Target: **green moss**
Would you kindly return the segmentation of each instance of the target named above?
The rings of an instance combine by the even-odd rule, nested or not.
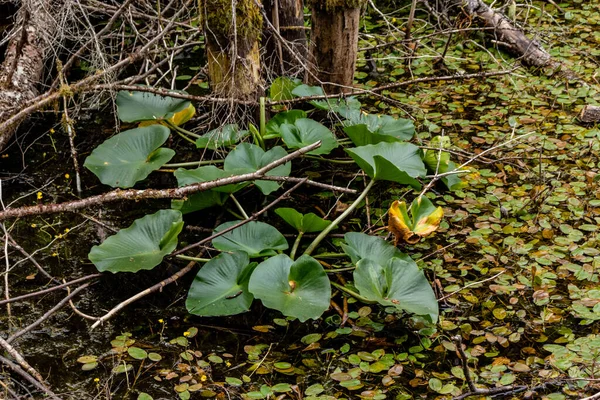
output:
[[[361,8],[366,4],[366,0],[305,0],[306,5],[317,8],[324,9],[330,11],[336,8]]]
[[[205,0],[203,3],[204,7],[203,16],[205,19],[207,30],[207,35],[214,35],[216,40],[222,46],[226,46],[237,34],[237,44],[243,54],[249,50],[253,43],[260,39],[262,28],[262,15],[254,0],[238,0],[236,6],[236,27],[232,22],[232,2],[229,0]]]

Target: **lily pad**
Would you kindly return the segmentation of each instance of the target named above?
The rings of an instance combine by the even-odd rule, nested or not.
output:
[[[197,148],[207,148],[213,150],[215,150],[233,145],[239,142],[245,137],[249,135],[249,131],[245,130],[239,130],[238,124],[228,124],[208,132],[196,140],[196,144]]]
[[[346,243],[342,244],[343,251],[350,257],[353,264],[357,264],[362,258],[369,258],[379,264],[385,265],[391,259],[395,257],[409,261],[411,260],[409,256],[403,253],[393,245],[380,237],[368,235],[363,233],[355,232],[349,232],[344,235],[344,239]]]
[[[435,207],[427,197],[420,196],[412,202],[410,209],[410,217],[408,214],[405,202],[397,200],[393,202],[389,210],[388,230],[394,234],[395,238],[395,244],[405,242],[411,244],[417,243],[421,238],[429,235],[439,227],[443,215],[443,211],[442,207]]]
[[[450,147],[450,141],[448,137],[443,137],[437,136],[431,140],[430,147],[441,147],[442,151],[438,150],[427,149],[423,150],[423,159],[428,171],[432,174],[438,173],[441,174],[448,172],[455,171],[457,168],[456,164],[450,160],[450,154],[442,149]],[[462,188],[466,185],[461,179],[459,174],[451,174],[441,178],[442,182],[451,190],[457,190]]]
[[[326,127],[318,122],[308,118],[296,119],[293,124],[285,123],[280,126],[280,134],[282,139],[289,148],[301,148],[312,144],[320,140],[322,141],[322,145],[318,148],[308,153],[313,155],[322,154],[329,154],[334,148],[338,147],[337,140],[331,131]]]
[[[302,322],[311,319],[317,319],[328,309],[331,295],[331,286],[326,273],[320,263],[308,255],[303,255],[294,262],[286,255],[281,254],[270,258],[258,265],[250,278],[249,291],[267,307],[281,311],[285,316],[298,318]]]
[[[415,178],[426,176],[426,170],[421,157],[421,152],[418,147],[409,143],[387,143],[383,142],[373,145],[368,145],[345,150],[355,161],[372,179],[381,180],[387,180],[409,185],[416,189],[420,189],[421,185]]]
[[[289,224],[301,233],[318,232],[322,231],[330,225],[332,221],[327,221],[319,217],[315,213],[302,214],[292,208],[279,208],[274,211]]]
[[[153,120],[143,121],[138,124],[139,128],[140,127],[148,126],[156,124],[161,124],[167,127],[171,124],[177,126],[179,126],[190,120],[195,114],[196,111],[194,106],[190,103],[188,107],[183,110],[176,113],[171,117],[167,120]]]
[[[179,187],[181,187],[197,183],[212,181],[245,173],[242,171],[225,171],[214,166],[203,166],[191,170],[180,168],[175,171],[174,174],[177,179]],[[239,190],[248,185],[250,183],[244,182],[240,183],[227,185],[211,189],[217,192],[227,193],[229,194],[234,193]]]
[[[179,234],[183,228],[182,213],[175,210],[161,210],[155,213],[136,220],[130,227],[121,230],[116,234],[109,237],[100,245],[92,247],[88,257],[94,264],[99,271],[122,272],[136,272],[140,270],[149,270],[161,263],[163,258],[176,248]]]
[[[266,135],[273,135],[280,136],[280,126],[286,123],[293,124],[298,119],[307,117],[307,113],[302,110],[288,110],[290,111],[281,112],[272,117],[266,124]]]
[[[218,316],[233,315],[248,311],[254,298],[248,290],[248,281],[257,263],[250,263],[248,255],[244,252],[235,252],[233,253],[223,253],[212,259],[199,270],[190,288],[186,302],[186,308],[192,314],[202,316]]]
[[[423,273],[418,267],[414,261],[393,257],[384,264],[376,262],[369,258],[363,258],[357,263],[354,272],[354,283],[361,296],[385,306],[391,306],[418,315],[429,315],[432,321],[436,322],[439,315],[437,300],[429,282]]]
[[[237,174],[242,173],[252,173],[275,161],[284,157],[288,154],[282,147],[276,146],[265,152],[261,147],[248,143],[242,143],[227,155],[224,162],[224,171],[236,171]],[[258,180],[254,183],[261,191],[265,196],[279,189],[280,184],[272,181]],[[265,175],[276,176],[288,176],[291,171],[291,163],[287,163],[271,170]]]
[[[177,113],[187,109],[191,103],[189,100],[170,97],[165,97],[151,93],[135,91],[120,91],[116,96],[117,111],[119,118],[124,122],[135,122],[151,120],[165,120],[171,118]]]
[[[92,152],[86,159],[84,165],[98,177],[102,183],[113,187],[128,188],[134,186],[136,182],[143,180],[153,171],[158,169],[170,160],[175,154],[173,150],[159,147],[168,139],[170,133],[169,129],[161,125],[154,125],[146,127],[128,130],[114,136],[105,141]]]
[[[376,138],[380,141],[387,137],[388,141],[392,141],[388,138],[394,138],[401,141],[411,140],[415,132],[414,122],[408,119],[398,118],[398,119],[388,115],[366,114],[357,109],[341,108],[339,112],[346,120],[344,124],[347,128],[358,125],[365,125],[367,130]],[[356,146],[364,145],[355,142]],[[374,143],[363,143],[366,144],[376,144]]]
[[[286,250],[289,246],[287,241],[277,229],[270,225],[259,221],[251,221],[216,238],[212,242],[214,247],[222,251],[245,251],[251,258],[275,255],[278,250]],[[220,225],[215,229],[214,233],[217,233],[241,221],[231,221]]]
[[[179,211],[184,215],[188,213],[205,209],[214,206],[222,206],[226,201],[229,196],[225,193],[219,192],[212,190],[195,193],[188,196],[185,200],[175,199],[171,201],[171,208]]]

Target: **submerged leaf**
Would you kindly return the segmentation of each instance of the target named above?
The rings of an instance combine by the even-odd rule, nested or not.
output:
[[[177,245],[177,238],[183,227],[182,214],[175,210],[161,210],[155,213],[136,220],[130,227],[121,230],[116,234],[109,237],[100,245],[92,247],[88,256],[99,271],[122,272],[136,272],[140,270],[150,270],[162,262],[163,257],[171,253]]]

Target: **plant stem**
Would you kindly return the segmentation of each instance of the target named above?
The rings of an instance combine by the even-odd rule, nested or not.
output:
[[[197,134],[196,134],[180,127],[175,125],[167,120],[165,120],[165,121],[170,128],[175,130],[182,134],[188,135],[192,137],[199,138],[202,136]]]
[[[328,159],[323,157],[311,155],[306,155],[306,157],[312,159],[320,161],[333,163],[338,164],[353,164],[356,162],[355,161],[351,159],[350,160],[346,160]]]
[[[242,206],[237,200],[233,194],[230,194],[230,197],[234,203],[241,213],[244,218],[245,219],[249,219],[249,217],[245,211]]]
[[[265,99],[264,97],[260,97],[259,102],[259,107],[260,114],[259,119],[260,117],[259,126],[259,132],[262,138],[263,137],[264,137],[266,130],[266,114],[265,103]]]
[[[373,301],[369,300],[357,293],[335,282],[331,281],[330,280],[330,284],[340,290],[354,297],[362,302],[369,303],[373,303]]]
[[[211,260],[212,259],[193,257],[191,256],[179,255],[174,256],[179,259],[191,261],[202,262],[207,262]]]
[[[290,253],[290,257],[293,261],[294,260],[296,252],[299,246],[301,240],[304,234],[304,232],[299,232],[297,237],[293,245],[292,249]]]
[[[176,132],[184,139],[195,145],[196,143],[196,142],[184,134],[177,130]]]
[[[196,161],[179,163],[165,164],[164,163],[163,167],[170,168],[175,168],[193,166],[201,165],[214,164],[222,163],[225,161],[221,159],[216,159],[218,160],[212,160]]]
[[[316,237],[303,254],[309,255],[315,250],[318,245],[328,234],[328,233],[344,220],[359,204],[367,195],[370,190],[373,186],[375,182],[373,178],[365,188],[358,198],[335,220],[324,230]]]
[[[325,269],[325,272],[328,273],[333,273],[349,271],[353,270],[357,267],[352,266],[352,267],[339,268],[333,269]]]

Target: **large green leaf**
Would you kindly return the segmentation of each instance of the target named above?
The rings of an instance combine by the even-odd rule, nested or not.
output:
[[[124,122],[134,122],[152,120],[163,120],[171,118],[176,113],[185,110],[191,104],[189,100],[160,96],[152,93],[133,91],[120,91],[116,96],[117,111],[119,118]]]
[[[289,224],[301,233],[318,232],[322,231],[330,225],[332,221],[327,221],[319,217],[315,213],[302,214],[292,208],[279,208],[274,211]]]
[[[389,142],[387,143],[403,141],[403,139],[390,135],[383,135],[378,133],[374,133],[370,131],[367,125],[363,124],[354,125],[345,127],[344,131],[349,137],[356,146],[362,146],[372,144],[376,144],[382,142]]]
[[[181,168],[177,169],[174,173],[180,187],[202,182],[206,182],[238,175],[243,173],[243,171],[225,171],[214,166],[203,166],[192,170],[185,169]],[[231,194],[250,184],[246,182],[241,183],[222,186],[212,189],[213,190],[219,192]]]
[[[380,141],[393,141],[389,138],[394,138],[403,141],[410,140],[413,136],[415,132],[414,124],[412,120],[400,118],[397,119],[391,116],[375,114],[366,114],[355,108],[347,108],[341,107],[339,113],[347,120],[343,122],[346,127],[358,125],[365,125],[367,130],[374,135],[371,139],[377,139]],[[374,144],[378,142],[359,144],[355,142],[355,145],[359,146],[365,144]]]
[[[277,101],[282,100],[292,100],[295,96],[291,93],[295,88],[302,84],[301,80],[296,78],[282,77],[278,77],[273,81],[269,90],[269,97],[273,100]]]
[[[127,130],[108,139],[95,149],[86,159],[84,165],[98,177],[102,183],[114,187],[128,188],[134,186],[136,182],[145,179],[151,172],[160,168],[176,154],[173,150],[159,147],[169,138],[169,129],[161,125],[152,125],[146,127]]]
[[[192,314],[202,316],[218,316],[233,315],[248,311],[254,298],[248,290],[248,281],[257,263],[250,263],[248,255],[244,252],[235,252],[233,253],[223,253],[212,259],[199,270],[190,288],[186,302],[186,308]]]
[[[318,122],[308,118],[301,118],[296,120],[291,124],[285,123],[280,126],[281,137],[285,143],[290,148],[301,148],[313,144],[321,139],[323,145],[307,154],[329,154],[334,148],[338,147],[337,140],[331,131],[326,127]]]
[[[212,242],[214,247],[222,251],[245,251],[251,258],[256,257],[268,256],[277,254],[277,250],[285,250],[289,247],[287,241],[279,231],[271,225],[257,221],[251,221],[216,238]],[[215,229],[214,233],[217,233],[241,221],[231,221],[220,225]]]
[[[280,126],[286,123],[293,124],[298,119],[307,117],[307,113],[302,110],[294,110],[296,109],[278,113],[269,120],[266,125],[266,135],[275,135],[280,136]]]
[[[196,144],[197,148],[207,148],[213,150],[215,150],[234,145],[234,144],[239,142],[245,137],[249,135],[249,131],[245,130],[239,130],[238,125],[236,124],[228,124],[206,133],[196,140]]]
[[[92,261],[99,271],[122,272],[136,272],[140,270],[149,270],[161,263],[163,257],[171,253],[177,245],[177,238],[183,227],[182,214],[175,210],[161,210],[155,213],[136,220],[130,227],[121,230],[116,234],[109,237],[100,245],[92,247],[88,257]]]
[[[404,184],[408,184],[417,189],[421,187],[420,183],[414,178],[418,177],[422,177],[426,175],[426,170],[421,157],[421,150],[416,146],[409,143],[388,143],[383,142],[373,145],[368,145],[345,150],[365,172],[372,178],[378,180],[388,180]]]
[[[344,235],[345,244],[341,244],[344,251],[351,259],[353,264],[357,264],[362,258],[369,258],[378,264],[385,265],[391,259],[395,257],[403,259],[407,261],[411,260],[409,256],[403,253],[394,246],[380,237],[368,235],[363,233],[355,232],[349,232]]]
[[[229,196],[225,193],[219,192],[212,190],[195,193],[187,196],[185,200],[175,199],[171,201],[171,208],[179,211],[185,214],[215,206],[222,206]]]
[[[275,161],[285,157],[288,153],[281,147],[277,146],[272,148],[266,152],[258,146],[248,143],[242,143],[227,155],[224,162],[224,171],[235,171],[238,173],[252,173]],[[279,189],[280,184],[272,181],[256,180],[255,184],[265,196]],[[266,173],[266,175],[277,176],[288,176],[291,171],[291,163],[287,163],[273,169]]]
[[[371,301],[375,301],[385,306],[392,306],[398,309],[419,315],[429,315],[433,322],[437,322],[438,314],[438,307],[437,300],[429,282],[423,273],[418,267],[414,261],[393,257],[384,264],[376,262],[369,258],[363,258],[358,262],[354,271],[354,284],[359,291],[360,295]]]
[[[286,255],[281,254],[270,258],[258,265],[250,278],[249,291],[267,307],[281,311],[284,315],[297,318],[302,322],[311,319],[317,319],[328,309],[331,295],[331,289],[329,279],[320,263],[308,255],[303,255],[294,262]]]

